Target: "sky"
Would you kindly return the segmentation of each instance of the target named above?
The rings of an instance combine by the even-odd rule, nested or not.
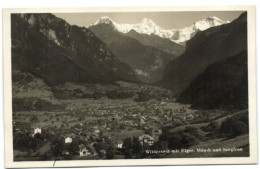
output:
[[[142,18],[147,18],[153,20],[156,24],[165,29],[177,29],[186,27],[191,25],[195,22],[204,19],[208,17],[215,16],[225,21],[231,21],[237,18],[243,11],[190,11],[186,12],[121,12],[115,13],[117,12],[103,13],[100,12],[96,13],[54,13],[54,15],[65,20],[72,25],[83,26],[87,27],[103,16],[107,16],[113,20],[118,23],[124,23],[133,24],[141,22]]]

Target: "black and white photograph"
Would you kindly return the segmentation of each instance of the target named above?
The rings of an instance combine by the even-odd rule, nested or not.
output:
[[[250,24],[254,24],[254,7],[216,9],[192,10],[143,10],[130,11],[106,10],[84,10],[69,12],[58,10],[39,11],[27,10],[6,10],[8,37],[7,41],[9,56],[5,58],[8,63],[6,77],[10,83],[4,87],[10,94],[6,100],[10,101],[9,112],[5,111],[8,136],[8,150],[7,154],[11,155],[10,160],[17,165],[26,162],[38,162],[31,165],[40,167],[40,163],[48,162],[48,166],[58,166],[65,162],[84,163],[79,166],[88,166],[94,160],[97,166],[101,165],[100,161],[107,162],[134,160],[141,162],[145,160],[157,162],[164,165],[163,159],[170,160],[166,164],[174,164],[175,160],[188,158],[193,159],[241,158],[236,163],[256,163],[257,155],[255,148],[256,144],[255,127],[256,108],[254,92],[255,82],[254,58],[254,41],[249,39],[255,33]],[[204,163],[212,163],[204,159]]]

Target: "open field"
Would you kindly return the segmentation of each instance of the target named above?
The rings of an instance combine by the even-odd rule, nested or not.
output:
[[[123,140],[128,137],[132,138],[133,137],[138,137],[142,135],[143,133],[144,135],[144,130],[134,130],[130,131],[121,131],[119,135],[114,136],[114,138],[112,139],[117,140]]]

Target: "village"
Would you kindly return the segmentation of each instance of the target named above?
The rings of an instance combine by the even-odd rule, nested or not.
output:
[[[189,105],[183,105],[176,103],[169,99],[165,99],[160,101],[153,99],[146,102],[137,102],[128,99],[118,100],[113,100],[104,98],[99,100],[91,99],[79,99],[73,102],[65,101],[66,106],[65,110],[47,111],[34,111],[24,112],[26,111],[15,112],[13,118],[14,137],[20,137],[25,134],[33,138],[37,135],[42,140],[37,145],[33,151],[40,156],[50,152],[54,143],[58,140],[64,147],[60,155],[63,156],[69,156],[73,159],[82,159],[109,158],[106,155],[109,147],[113,147],[112,150],[116,152],[113,158],[124,158],[124,152],[120,153],[124,147],[124,141],[128,138],[137,137],[143,149],[149,149],[154,143],[158,141],[159,137],[162,133],[163,127],[168,126],[177,126],[191,123],[195,120],[200,119],[200,113],[195,110],[189,109]],[[27,153],[19,152],[16,157],[23,156]],[[74,150],[67,148],[71,144],[73,144]],[[45,147],[43,152],[37,152],[43,146]],[[55,151],[53,155],[55,156]]]

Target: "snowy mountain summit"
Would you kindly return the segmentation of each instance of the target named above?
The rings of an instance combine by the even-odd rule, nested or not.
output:
[[[229,21],[223,21],[220,19],[216,17],[209,17],[205,19],[203,19],[192,24],[191,26],[180,29],[171,29],[167,30],[162,28],[156,24],[151,20],[147,18],[141,19],[143,20],[139,23],[135,24],[121,24],[117,23],[106,16],[102,17],[90,26],[102,24],[109,24],[113,26],[117,30],[122,33],[127,33],[132,30],[134,30],[139,33],[141,34],[145,34],[149,35],[154,34],[160,37],[165,38],[177,43],[182,44],[183,44],[191,38],[199,31],[203,31],[211,27],[218,26],[224,24],[229,23]]]
[[[208,17],[208,18],[195,22],[192,26],[196,27],[195,28],[195,29],[199,29],[201,31],[205,30],[211,27],[217,26],[227,23],[229,23],[229,21],[223,21],[220,19],[216,17]]]

